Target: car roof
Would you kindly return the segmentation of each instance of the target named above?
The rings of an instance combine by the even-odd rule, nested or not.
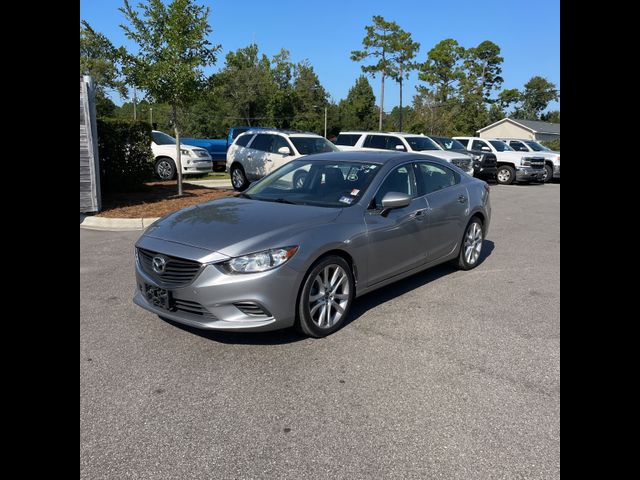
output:
[[[451,164],[445,160],[429,155],[397,151],[381,150],[362,151],[356,150],[350,150],[348,151],[342,151],[326,152],[300,157],[293,161],[303,161],[307,160],[320,161],[338,161],[364,163],[400,164],[410,160],[423,161],[427,160],[442,165],[451,166]]]
[[[412,133],[406,132],[397,132],[375,131],[346,131],[338,133],[341,135],[361,135],[366,134],[387,135],[410,136],[426,136],[423,134]]]
[[[297,130],[289,130],[269,128],[261,127],[250,129],[240,135],[253,133],[270,134],[282,134],[290,136],[305,137],[316,137],[325,138],[315,133]]]

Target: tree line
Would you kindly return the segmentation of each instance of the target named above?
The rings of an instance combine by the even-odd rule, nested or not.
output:
[[[270,58],[254,43],[227,54],[219,72],[206,76],[203,69],[215,65],[221,45],[214,45],[207,39],[212,30],[208,20],[211,9],[192,0],[145,0],[134,7],[125,0],[120,10],[124,17],[123,32],[138,48],[135,54],[115,45],[83,20],[80,26],[80,73],[92,76],[97,87],[97,108],[99,116],[115,118],[136,118],[156,123],[159,129],[195,137],[210,138],[224,137],[230,126],[242,125],[297,129],[323,134],[326,115],[328,137],[349,129],[407,131],[418,133],[454,135],[474,135],[477,130],[506,116],[559,122],[559,111],[544,113],[550,102],[560,99],[556,85],[541,76],[534,76],[520,89],[502,89],[502,58],[499,46],[488,40],[466,48],[452,38],[444,39],[429,50],[422,62],[418,61],[419,44],[395,22],[373,15],[372,24],[366,26],[361,49],[350,51],[351,60],[361,63],[362,75],[356,78],[346,97],[337,101],[331,98],[308,60],[294,62],[285,48]],[[385,79],[399,84],[400,104],[387,113],[384,109]],[[403,83],[412,71],[417,71],[419,83],[410,105],[403,106]],[[131,89],[137,98],[117,107],[109,97],[114,91],[123,98],[131,95]],[[380,79],[379,104],[367,76]]]

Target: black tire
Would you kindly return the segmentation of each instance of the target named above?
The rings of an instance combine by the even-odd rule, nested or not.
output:
[[[176,175],[176,166],[174,162],[171,158],[166,157],[162,157],[157,160],[155,166],[155,170],[156,176],[162,180],[173,180]]]
[[[243,191],[249,186],[249,182],[242,166],[238,164],[233,164],[230,169],[230,176],[232,185],[235,191]]]
[[[545,164],[544,168],[547,176],[543,176],[543,180],[542,178],[543,183],[548,183],[552,181],[553,177],[553,167],[547,164]]]
[[[502,165],[498,167],[496,174],[496,183],[503,185],[510,185],[514,182],[516,177],[516,173],[514,168],[508,165]]]
[[[479,264],[482,251],[482,247],[484,239],[484,229],[482,221],[477,217],[473,217],[469,222],[462,238],[459,254],[457,260],[457,267],[462,270],[469,270],[474,268]],[[479,248],[477,247],[478,243],[477,234],[478,230],[473,227],[475,226],[479,227],[479,233],[480,237],[479,242]],[[467,250],[468,247],[475,248],[476,252],[472,252],[471,256]]]
[[[225,164],[219,165],[214,164],[213,169],[214,172],[223,172],[226,170],[226,166]]]
[[[307,176],[307,172],[302,170],[298,170],[294,175],[293,180],[293,185],[295,189],[297,189],[302,188],[302,187]]]
[[[354,281],[350,266],[342,257],[331,255],[320,259],[309,269],[303,281],[297,307],[298,317],[297,328],[306,335],[317,338],[326,336],[341,328],[347,317],[354,298],[355,288]],[[347,293],[344,289],[344,280],[335,287],[335,299],[339,296],[346,297],[337,300],[346,302],[341,306],[342,312],[335,322],[325,326],[319,326],[324,320],[322,312],[326,311],[326,305],[335,304],[333,294],[329,298],[330,293],[327,288],[324,293],[316,288],[317,284],[316,280],[322,277],[327,266],[330,276],[332,268],[339,267],[346,276]],[[311,300],[311,295],[320,297],[314,305],[316,312],[312,313]],[[336,315],[340,312],[332,306]],[[319,318],[314,320],[317,312]],[[325,305],[324,310],[321,304]],[[331,316],[331,309],[328,314]]]

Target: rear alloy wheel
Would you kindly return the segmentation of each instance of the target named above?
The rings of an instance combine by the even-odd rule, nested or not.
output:
[[[507,165],[503,165],[498,167],[496,174],[496,179],[498,184],[509,185],[513,183],[515,179],[515,169],[512,167]]]
[[[233,188],[237,191],[243,191],[248,187],[249,183],[242,166],[238,165],[233,165],[230,170],[231,181]]]
[[[542,182],[544,183],[548,183],[552,180],[553,176],[553,167],[549,165],[545,164],[544,168],[544,172],[542,178]]]
[[[305,278],[298,306],[299,326],[303,333],[316,338],[328,335],[339,329],[343,324],[348,314],[354,295],[354,282],[350,267],[343,258],[336,256],[330,256],[325,258],[311,269]]]
[[[172,180],[175,176],[176,172],[176,168],[173,160],[166,158],[161,158],[156,164],[155,168],[156,174],[160,179],[165,180]]]
[[[483,225],[477,217],[474,217],[468,225],[463,238],[458,259],[458,267],[463,270],[469,270],[477,266],[480,256],[484,238]]]

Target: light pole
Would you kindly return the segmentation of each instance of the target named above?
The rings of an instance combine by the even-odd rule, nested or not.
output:
[[[324,108],[324,137],[327,138],[327,114],[328,108],[326,105]],[[321,108],[317,105],[313,105],[314,108]]]
[[[153,128],[153,109],[151,106],[149,111],[150,117],[150,123],[152,126]]]

